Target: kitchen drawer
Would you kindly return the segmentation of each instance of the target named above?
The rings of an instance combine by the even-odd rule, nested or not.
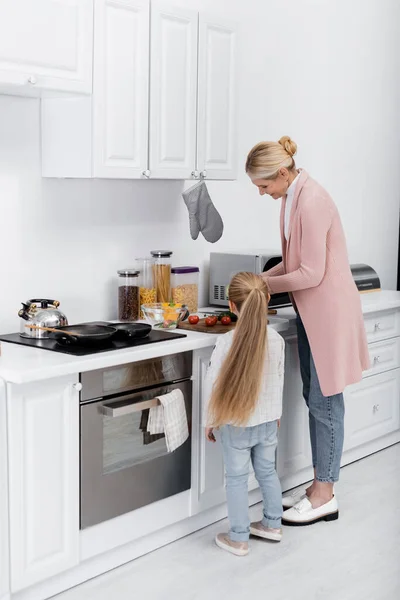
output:
[[[356,384],[348,387],[345,392],[346,415],[345,420],[345,437],[344,450],[348,450],[384,436],[399,429],[400,425],[400,369],[396,369],[369,377]]]
[[[370,344],[368,348],[371,362],[371,368],[363,373],[365,378],[376,374],[395,369],[400,367],[400,337],[397,337]]]
[[[396,310],[392,311],[388,311],[369,314],[365,315],[364,319],[368,342],[372,342],[395,337],[400,335],[400,311]]]

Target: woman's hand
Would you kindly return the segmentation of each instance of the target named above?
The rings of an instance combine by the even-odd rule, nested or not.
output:
[[[216,441],[215,434],[214,436],[213,429],[215,428],[211,427],[206,427],[205,430],[205,435],[207,440],[213,443],[217,442]]]

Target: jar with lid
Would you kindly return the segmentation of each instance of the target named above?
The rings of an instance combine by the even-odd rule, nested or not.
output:
[[[139,258],[135,260],[137,268],[140,273],[140,307],[144,304],[152,304],[157,302],[157,297],[153,270],[154,262],[154,258]],[[143,319],[145,318],[142,310],[140,308],[140,318]]]
[[[153,268],[155,289],[156,287],[157,302],[171,302],[171,257],[174,252],[165,250],[163,251],[151,251],[151,255],[154,260]]]
[[[135,321],[139,319],[139,306],[140,274],[139,270],[133,269],[124,269],[118,271],[118,315],[120,321]]]
[[[198,309],[199,270],[199,267],[175,267],[171,269],[171,277],[172,299],[173,302],[187,305],[188,309],[190,313],[196,313]]]

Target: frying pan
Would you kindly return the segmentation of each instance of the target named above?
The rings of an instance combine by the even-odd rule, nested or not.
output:
[[[50,336],[58,342],[64,344],[94,345],[108,341],[117,333],[117,329],[111,326],[86,324],[79,325],[75,325],[52,328],[48,328],[35,326],[28,326],[29,328],[42,329],[50,331]]]
[[[115,339],[122,340],[127,338],[138,339],[146,337],[152,329],[152,325],[144,323],[120,322],[96,322],[92,325],[106,326],[110,326],[116,329]]]

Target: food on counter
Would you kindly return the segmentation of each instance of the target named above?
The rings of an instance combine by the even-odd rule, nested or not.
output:
[[[145,304],[141,307],[143,311],[146,321],[156,328],[169,329],[175,329],[180,321],[184,319],[188,313],[186,305],[164,302],[166,303],[155,303]]]
[[[238,318],[237,315],[230,311],[226,311],[221,313],[218,315],[218,321],[223,321],[221,320],[225,317],[229,317],[232,323],[237,322]]]
[[[156,290],[157,302],[168,302],[170,299],[170,284],[171,266],[163,264],[154,264],[153,267],[153,274]]]
[[[190,315],[188,320],[191,325],[197,325],[199,322],[199,316],[197,315]]]
[[[218,321],[218,319],[215,315],[214,317],[210,316],[212,317],[207,317],[205,320],[205,325],[208,327],[212,327],[216,325]]]
[[[149,288],[141,287],[140,290],[140,307],[144,304],[149,304],[156,303],[157,295],[156,289],[154,288]],[[145,319],[143,310],[141,310],[140,313],[140,319]]]
[[[179,303],[183,303],[187,305],[190,312],[196,312],[198,309],[198,285],[193,283],[194,284],[187,284],[179,285],[173,288],[172,289],[172,301]]]
[[[223,316],[221,319],[221,324],[225,326],[227,326],[231,324],[232,322],[231,318],[228,316]]]

